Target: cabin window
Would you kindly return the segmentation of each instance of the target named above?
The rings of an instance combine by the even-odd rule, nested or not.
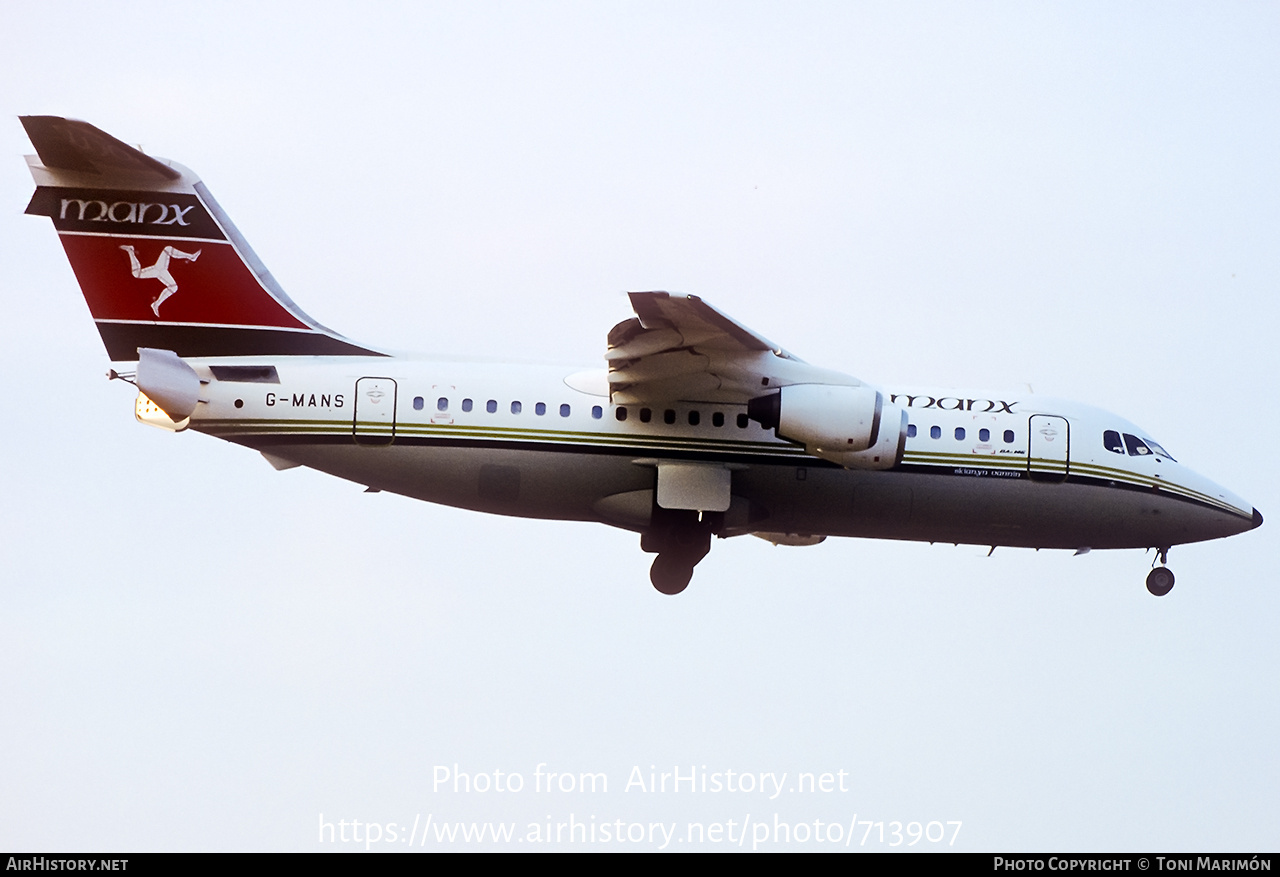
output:
[[[1129,455],[1134,456],[1145,456],[1153,454],[1151,449],[1140,439],[1135,436],[1126,433],[1123,436]]]
[[[601,406],[597,405],[592,407],[591,415],[593,419],[601,419],[603,415],[603,410]]]
[[[447,397],[438,398],[436,407],[439,412],[447,412],[449,403]]]
[[[461,407],[464,412],[470,412],[473,407],[473,400],[469,398],[464,398],[461,404]]]
[[[519,401],[513,401],[510,406],[510,410],[512,414],[520,414],[522,410],[522,403]]]
[[[1106,450],[1119,454],[1125,454],[1125,449],[1122,441],[1119,432],[1114,430],[1105,430],[1103,436],[1103,444]]]
[[[413,398],[413,410],[423,410],[424,406],[424,397],[418,396]]]
[[[907,435],[910,439],[916,437],[917,433],[917,428],[915,424],[909,424],[907,428]]]
[[[486,411],[489,413],[496,413],[497,408],[497,404],[496,400],[489,399],[486,404]]]
[[[941,428],[935,425],[930,428],[930,437],[933,439],[940,439],[941,435]]]
[[[698,426],[700,422],[700,413],[694,409],[688,412],[688,421],[691,426]]]
[[[714,412],[712,416],[712,424],[716,427],[723,427],[724,423],[724,414],[721,412]]]
[[[962,442],[965,438],[966,432],[963,427],[956,427],[954,433],[955,439]]]
[[[640,419],[642,423],[649,423],[651,419],[652,413],[650,409],[646,408],[641,408],[639,414]]]
[[[627,408],[623,406],[618,406],[615,411],[615,419],[620,422],[626,421],[628,414]]]
[[[744,413],[737,414],[736,422],[739,429],[746,429],[748,426],[750,421],[748,415]]]
[[[571,408],[569,404],[561,404],[559,408],[559,413],[561,417],[569,417],[571,412]]]
[[[1010,444],[1014,442],[1015,436],[1013,430],[1005,430],[1003,434],[1003,439],[1005,443]]]
[[[988,442],[990,438],[990,430],[986,428],[982,428],[979,432],[979,438],[980,442]]]
[[[664,422],[669,425],[674,424],[676,419],[676,412],[672,409],[666,409],[663,416]]]
[[[535,404],[535,413],[537,416],[541,416],[545,415],[546,411],[546,404],[543,402],[539,402]]]

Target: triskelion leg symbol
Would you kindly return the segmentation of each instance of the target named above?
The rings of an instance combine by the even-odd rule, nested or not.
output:
[[[158,317],[160,305],[178,290],[178,285],[168,270],[170,260],[174,258],[195,262],[203,250],[198,250],[194,253],[187,253],[172,246],[165,246],[155,264],[144,268],[139,261],[132,245],[123,245],[119,247],[129,255],[132,275],[140,279],[159,279],[165,288],[150,305],[153,312]]]

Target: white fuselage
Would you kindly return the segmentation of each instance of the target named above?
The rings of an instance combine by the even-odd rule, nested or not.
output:
[[[392,356],[339,335],[306,315],[276,282],[199,178],[180,164],[150,157],[84,122],[51,116],[24,116],[21,120],[38,154],[27,159],[36,187],[26,213],[49,218],[58,233],[109,357],[141,391],[134,409],[140,420],[170,429],[191,428],[260,450],[276,468],[304,465],[378,489],[447,505],[506,515],[600,522],[637,531],[642,551],[655,555],[649,578],[664,595],[682,592],[715,536],[754,534],[779,544],[810,545],[830,535],[1053,548],[1156,548],[1161,566],[1148,574],[1147,590],[1162,597],[1175,581],[1165,565],[1169,546],[1233,535],[1260,526],[1263,517],[1244,501],[1182,467],[1137,427],[1098,409],[1035,396],[876,388],[851,375],[808,364],[697,296],[654,290],[628,292],[632,313],[604,336],[604,369],[582,372],[551,366]]]
[[[889,470],[846,469],[816,457],[747,418],[744,405],[688,402],[664,406],[611,405],[604,376],[556,366],[372,357],[188,359],[205,383],[190,428],[261,450],[278,465],[301,464],[377,489],[442,504],[514,516],[596,521],[640,531],[650,522],[657,465],[679,461],[716,463],[732,471],[732,501],[719,534],[766,533],[851,536],[1069,549],[1162,547],[1232,535],[1254,527],[1256,514],[1247,502],[1187,469],[1162,452],[1107,449],[1104,434],[1151,440],[1134,425],[1099,409],[1037,396],[885,388],[886,399],[904,407],[911,427],[901,462]]]

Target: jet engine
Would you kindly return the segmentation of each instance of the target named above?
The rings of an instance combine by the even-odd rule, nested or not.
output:
[[[880,391],[864,386],[797,384],[783,387],[777,392],[758,397],[748,403],[748,416],[783,439],[803,444],[809,454],[855,469],[888,469],[900,462],[905,445],[908,414],[899,406],[885,402]]]

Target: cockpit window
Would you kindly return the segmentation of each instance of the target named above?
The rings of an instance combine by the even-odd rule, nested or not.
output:
[[[1113,453],[1124,454],[1125,449],[1118,431],[1112,430],[1106,430],[1103,435],[1103,443],[1105,448]]]
[[[1152,455],[1152,451],[1142,440],[1135,436],[1126,433],[1123,437],[1130,456],[1145,456]]]
[[[1175,462],[1177,461],[1168,452],[1155,442],[1149,439],[1144,439],[1145,442],[1152,451],[1157,455],[1168,459]]]

